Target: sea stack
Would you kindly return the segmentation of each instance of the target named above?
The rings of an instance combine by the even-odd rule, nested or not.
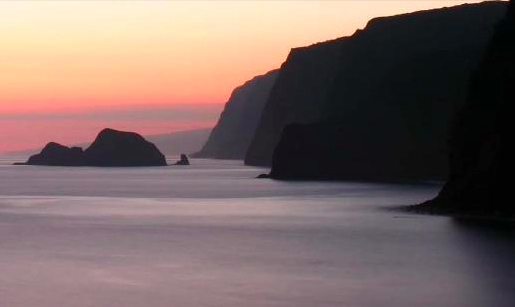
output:
[[[167,165],[164,156],[154,144],[145,140],[141,135],[131,132],[118,131],[113,129],[104,129],[99,134],[91,146],[84,151],[78,147],[72,147],[70,148],[54,142],[48,143],[40,153],[32,156],[28,160],[25,164],[30,165],[65,166],[88,166],[111,167],[152,166],[163,166]]]
[[[186,154],[181,154],[180,156],[180,160],[175,163],[175,165],[190,165],[189,159],[188,158]]]

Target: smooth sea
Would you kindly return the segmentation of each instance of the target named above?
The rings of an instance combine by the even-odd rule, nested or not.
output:
[[[0,157],[0,307],[250,307],[272,306],[291,307],[432,307],[515,307],[515,233],[503,224],[438,216],[416,215],[397,210],[400,206],[419,203],[435,196],[441,187],[439,183],[381,184],[353,182],[286,182],[254,178],[269,170],[243,166],[241,161],[192,159],[189,167],[112,168],[19,166],[9,165],[25,157]]]

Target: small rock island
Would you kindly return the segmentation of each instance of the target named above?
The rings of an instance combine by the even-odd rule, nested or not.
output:
[[[101,131],[98,135],[93,143],[85,150],[79,147],[67,147],[57,143],[53,142],[48,143],[39,154],[34,155],[29,158],[27,162],[21,164],[30,165],[63,166],[87,166],[110,167],[154,166],[166,166],[167,164],[164,156],[154,144],[146,140],[139,134],[132,132],[119,131],[107,128]]]
[[[175,165],[190,165],[189,159],[188,158],[186,154],[181,154],[180,156],[180,160],[175,163]]]

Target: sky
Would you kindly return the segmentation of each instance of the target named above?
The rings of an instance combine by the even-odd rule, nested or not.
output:
[[[101,129],[107,127],[138,132],[142,134],[155,134],[213,126],[232,90],[254,76],[279,67],[292,48],[349,35],[365,25],[372,18],[479,1],[446,1],[442,0],[410,1],[365,0],[355,1],[84,1],[40,1],[0,1],[0,152],[40,147],[49,141],[56,141],[68,145],[92,140]]]

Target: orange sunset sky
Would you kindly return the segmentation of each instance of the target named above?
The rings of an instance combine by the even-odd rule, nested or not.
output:
[[[106,127],[136,131],[145,134],[164,133],[214,125],[223,106],[233,88],[252,77],[280,66],[291,48],[352,34],[358,28],[362,28],[370,18],[477,1],[370,1],[121,1],[0,1],[0,152],[39,147],[51,140],[69,144],[92,140],[99,130]]]

